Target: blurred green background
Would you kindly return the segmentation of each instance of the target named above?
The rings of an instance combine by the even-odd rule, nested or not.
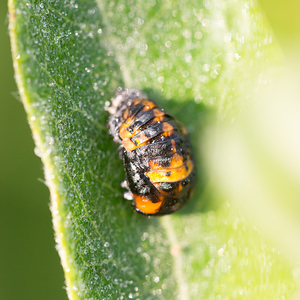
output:
[[[49,190],[42,181],[43,175],[42,163],[39,158],[34,155],[34,145],[23,107],[17,95],[17,88],[14,80],[8,32],[8,17],[6,0],[0,0],[0,89],[1,93],[0,106],[0,138],[1,142],[0,155],[1,166],[0,179],[0,299],[9,300],[20,299],[24,300],[45,299],[67,299],[65,290],[63,273],[55,246],[49,206]]]

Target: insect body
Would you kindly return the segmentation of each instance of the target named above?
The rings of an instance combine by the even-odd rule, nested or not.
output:
[[[128,89],[118,91],[116,96],[112,100],[112,105],[107,109],[110,113],[109,121],[108,125],[115,142],[120,144],[120,152],[125,166],[126,178],[124,186],[129,190],[125,193],[126,199],[133,199],[133,205],[136,211],[146,215],[161,215],[171,213],[179,209],[182,205],[188,201],[195,181],[195,168],[188,136],[186,131],[183,125],[167,114],[151,100],[137,90]]]

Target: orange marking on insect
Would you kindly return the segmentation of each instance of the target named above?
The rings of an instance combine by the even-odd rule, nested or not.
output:
[[[170,131],[174,130],[174,127],[170,124],[166,122],[164,122],[163,125],[163,131]]]
[[[144,99],[138,98],[133,101],[133,105],[136,105],[143,101],[143,100]]]
[[[124,113],[123,114],[123,118],[126,119],[128,118],[129,114],[129,109],[126,109]]]
[[[180,183],[176,189],[175,188],[175,193],[180,193],[181,192],[183,187],[181,183]]]
[[[166,168],[162,166],[159,161],[157,161],[149,159],[149,165],[152,170],[162,170]]]
[[[188,176],[189,176],[192,171],[194,167],[193,161],[189,160],[186,163],[180,167],[174,169],[154,170],[145,173],[145,175],[149,178],[152,183],[157,182],[175,182],[180,181],[184,179]]]
[[[119,133],[119,135],[121,139],[129,138],[133,136],[137,130],[137,128],[133,128],[133,130],[131,134],[127,129],[134,121],[136,117],[137,116],[131,116],[126,119],[125,117],[123,118],[127,120],[120,126]],[[145,107],[143,108],[141,112],[144,112],[153,108],[155,105],[152,101],[146,100],[145,101],[144,99],[143,104],[145,103]],[[157,118],[157,122],[162,120],[162,119],[165,114],[157,109],[153,109],[154,115],[156,116],[155,120]],[[138,104],[140,102],[139,100]],[[124,115],[126,112],[125,110],[125,112]]]
[[[176,153],[176,144],[174,139],[171,140],[172,149],[171,149],[173,153]]]
[[[175,153],[172,158],[171,161],[170,166],[168,166],[172,169],[174,169],[182,166],[183,164],[183,156],[177,153]]]
[[[134,117],[129,117],[120,127],[119,131],[119,135],[121,139],[130,138],[133,134],[131,133],[127,130],[128,128],[132,123],[134,121]]]
[[[123,145],[126,150],[127,151],[129,152],[136,149],[138,146],[133,143],[135,142],[132,142],[130,138],[125,138],[127,139],[123,139],[122,142]]]
[[[166,122],[164,122],[163,125],[163,131],[162,135],[166,137],[172,136],[170,135],[173,134],[174,132],[174,127],[170,124]]]
[[[146,112],[147,111],[152,109],[157,106],[155,104],[153,101],[149,100],[145,100],[142,102],[145,107]]]
[[[119,135],[122,140],[128,138],[132,137],[132,133],[131,133],[126,129],[128,128],[121,128],[119,134]]]
[[[144,143],[150,140],[145,134],[144,132],[140,132],[140,133],[132,138],[135,143],[140,147],[140,146],[144,145]]]
[[[125,110],[123,114],[124,121],[125,120],[126,120],[130,117],[132,117],[132,113],[130,116],[129,112],[129,108]],[[133,106],[135,106],[144,100],[142,99],[136,99],[135,101],[134,99]]]
[[[153,203],[153,202],[144,196],[133,194],[135,200],[136,208],[137,209],[146,214],[154,214],[158,212],[161,206],[162,202]]]
[[[144,111],[144,112],[152,109],[157,106],[156,105],[153,101],[149,100],[141,99],[137,99],[133,102],[133,106],[138,105],[136,104],[142,103],[143,107],[144,106],[142,110],[140,111]]]
[[[153,119],[154,122],[159,122],[163,121],[165,115],[166,114],[158,109],[153,109],[154,118]]]

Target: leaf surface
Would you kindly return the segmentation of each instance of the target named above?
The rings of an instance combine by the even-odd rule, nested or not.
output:
[[[65,274],[69,299],[192,299],[239,298],[244,299],[289,297],[296,287],[292,271],[282,257],[240,213],[228,203],[215,204],[211,187],[204,171],[201,152],[202,132],[211,120],[231,119],[238,115],[238,103],[247,99],[245,92],[253,78],[279,51],[271,42],[263,18],[251,1],[118,1],[34,1],[10,0],[10,30],[16,78],[36,144],[36,151],[44,163],[46,180],[51,192],[51,207],[58,248]],[[135,214],[123,198],[120,183],[124,176],[123,166],[118,157],[118,149],[108,134],[106,126],[108,116],[103,106],[114,94],[118,86],[141,88],[187,125],[196,152],[198,169],[198,185],[193,198],[186,208],[173,215],[160,218],[148,218]]]

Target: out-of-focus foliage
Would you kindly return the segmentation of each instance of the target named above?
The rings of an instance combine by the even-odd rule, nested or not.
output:
[[[282,54],[282,60],[265,67],[259,75],[263,84],[258,87],[253,85],[249,92],[249,101],[240,104],[240,113],[234,124],[226,124],[224,129],[216,128],[215,133],[218,137],[218,149],[213,158],[206,156],[209,163],[209,168],[216,177],[219,191],[236,206],[271,239],[295,267],[294,273],[299,279],[300,257],[299,253],[300,245],[300,204],[299,200],[300,190],[300,141],[299,137],[300,127],[299,117],[300,107],[300,90],[299,86],[300,78],[300,5],[299,1],[290,1],[286,2],[276,1],[260,0],[261,7],[268,18],[274,34],[273,39],[279,43]],[[216,142],[209,137],[208,144]]]
[[[258,0],[271,25],[273,30],[281,45],[281,46],[288,56],[286,57],[292,58],[292,60],[299,60],[300,38],[300,17],[299,19],[300,11],[300,2],[297,0],[290,0],[285,2],[278,0],[273,1],[271,0]],[[292,57],[288,57],[290,56],[292,52]]]

